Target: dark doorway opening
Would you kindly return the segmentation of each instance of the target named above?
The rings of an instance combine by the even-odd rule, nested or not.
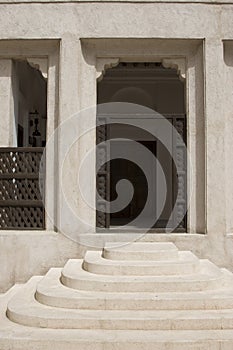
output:
[[[109,118],[113,121],[106,126],[102,125],[97,128],[97,144],[106,140],[110,140],[110,149],[104,151],[111,153],[111,148],[118,145],[112,141],[116,138],[129,138],[139,143],[150,151],[151,155],[157,159],[161,165],[166,179],[167,195],[163,209],[156,221],[150,228],[162,233],[167,228],[173,228],[173,232],[186,232],[186,213],[187,199],[186,190],[187,174],[186,149],[180,139],[186,140],[185,91],[185,82],[180,80],[176,70],[171,68],[164,68],[160,62],[155,63],[121,63],[116,67],[108,70],[102,80],[98,85],[98,104],[113,102],[128,102],[147,107],[161,115],[161,119],[155,117],[153,127],[163,130],[163,123],[167,120],[177,132],[169,131],[165,136],[172,145],[172,156],[160,141],[125,125],[114,125],[115,116],[120,119],[124,117],[124,111],[115,111],[106,116],[97,113],[97,126],[100,119]],[[110,213],[104,213],[104,204],[97,200],[97,207],[96,224],[98,229],[116,229],[121,226],[128,225],[126,229],[130,229],[130,223],[143,211],[148,195],[148,188],[145,175],[138,166],[129,160],[121,159],[116,159],[109,161],[97,176],[97,190],[103,199],[109,201]],[[128,179],[134,187],[134,194],[130,203],[125,207],[117,212],[111,212],[111,202],[117,198],[116,185],[120,179]],[[154,187],[152,191],[154,198],[151,208],[151,216],[156,211],[161,200],[161,181],[156,168],[150,169],[154,178]],[[147,123],[152,118],[143,116],[143,123]],[[97,148],[97,163],[100,154],[103,158],[103,148],[100,153]],[[141,223],[138,228],[149,228]],[[127,148],[127,141],[118,141],[125,142],[123,146]],[[174,165],[176,161],[178,168]],[[132,114],[132,118],[136,117]]]
[[[117,195],[116,190],[116,186],[118,182],[122,179],[126,179],[130,181],[133,186],[134,190],[134,194],[131,202],[122,210],[118,212],[110,214],[110,226],[117,226],[126,225],[137,217],[142,211],[145,205],[147,199],[148,193],[148,186],[145,175],[141,169],[134,163],[124,159],[117,159],[110,162],[110,200],[111,202],[116,199]],[[137,141],[151,152],[153,156],[156,156],[156,141],[146,141]],[[125,141],[125,147],[127,147],[127,141]]]
[[[13,88],[14,110],[16,137],[16,142],[17,147],[44,147],[46,143],[47,115],[47,75],[44,76],[37,65],[34,65],[26,60],[13,60],[12,83]]]

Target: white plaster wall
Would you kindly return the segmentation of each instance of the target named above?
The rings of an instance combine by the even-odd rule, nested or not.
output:
[[[114,38],[118,37],[127,38],[208,38],[226,37],[226,32],[230,34],[232,26],[232,5],[215,5],[209,6],[208,4],[148,3],[103,3],[63,3],[59,4],[50,2],[45,4],[37,3],[30,5],[23,3],[17,5],[11,4],[1,4],[0,8],[2,16],[1,27],[1,38],[65,38],[69,39],[106,37],[107,38]],[[224,21],[222,18],[222,11],[224,14]]]
[[[124,57],[138,59],[146,52],[151,58],[158,56],[158,49],[152,45],[153,39],[162,39],[156,43],[163,57],[169,57],[174,51],[178,55],[189,56],[188,64],[189,88],[188,103],[189,115],[192,119],[189,124],[190,144],[195,164],[195,174],[204,173],[203,179],[195,178],[195,185],[198,189],[191,201],[194,214],[190,218],[190,232],[194,226],[198,232],[206,231],[207,235],[147,235],[147,240],[172,240],[182,249],[191,249],[200,256],[210,258],[220,265],[233,269],[233,238],[227,233],[232,232],[233,224],[232,219],[233,205],[231,197],[231,137],[232,123],[230,122],[231,112],[226,115],[224,104],[231,103],[230,95],[226,101],[226,91],[231,83],[232,68],[224,64],[222,40],[233,40],[233,5],[186,2],[182,3],[144,3],[140,2],[124,3],[118,2],[100,3],[77,2],[45,3],[25,3],[21,2],[16,5],[9,1],[0,2],[0,11],[1,15],[0,30],[0,42],[0,73],[4,72],[4,83],[0,85],[0,98],[7,114],[12,109],[7,97],[10,87],[11,56],[47,56],[46,48],[50,45],[46,41],[39,45],[36,39],[56,39],[61,40],[59,56],[50,54],[50,69],[48,92],[49,99],[48,110],[48,135],[52,134],[53,129],[73,113],[96,103],[95,58],[80,47],[80,38],[117,38],[122,39],[115,42],[109,54],[109,44],[105,41],[99,48],[89,41],[86,45],[90,51],[94,50],[96,56]],[[46,232],[0,232],[0,289],[5,290],[13,283],[26,280],[33,274],[44,273],[51,266],[61,266],[68,258],[81,256],[85,249],[56,233]],[[73,226],[68,215],[63,212],[60,189],[60,173],[55,180],[52,175],[47,186],[49,195],[47,200],[56,213],[57,220],[65,226],[70,225],[74,231],[87,232],[85,227]],[[2,146],[12,145],[12,127],[1,113],[0,126],[0,140]],[[88,135],[76,145],[73,157],[79,162],[94,140],[94,135]],[[85,215],[94,226],[93,217],[83,203],[78,192],[72,192],[74,207]],[[66,173],[67,186],[75,183],[74,171]],[[66,161],[68,169],[75,165],[72,157]],[[94,193],[95,182],[91,180],[88,184],[91,193]],[[200,138],[198,143],[196,136],[203,134],[204,129],[207,139]],[[47,228],[53,230],[53,224],[47,218]],[[100,241],[104,239],[94,234],[91,239]],[[187,39],[178,47],[176,39]],[[76,128],[85,128],[85,125],[74,125],[74,133]],[[203,40],[205,44],[200,46],[200,42],[195,43],[195,39]],[[6,39],[21,39],[20,42],[13,41],[9,43]],[[135,39],[143,39],[140,43],[140,51]],[[202,151],[205,155],[200,161],[199,156]],[[58,161],[59,148],[55,152]],[[129,42],[124,41],[128,38],[135,38]],[[50,50],[56,52],[57,46]],[[205,82],[201,81],[205,73]],[[115,239],[108,235],[108,240]],[[195,78],[198,83],[193,85]],[[27,44],[22,39],[27,39]]]
[[[233,195],[232,197],[233,189],[233,182],[230,175],[233,170],[233,159],[232,155],[233,139],[233,105],[232,101],[233,97],[233,41],[226,41],[224,44],[224,63],[225,75],[224,77],[227,88],[225,92],[224,100],[225,102],[225,113],[226,117],[225,121],[226,127],[225,157],[225,160],[227,164],[226,184],[226,216],[227,226],[226,230],[228,234],[233,232]]]
[[[9,59],[0,59],[0,107],[1,105],[0,112],[1,129],[0,136],[0,146],[12,145],[13,137],[14,132],[15,134],[15,130],[13,127],[13,121],[12,98],[12,83],[11,79],[12,75],[12,61]]]
[[[44,232],[40,231],[23,232],[17,231],[0,231],[0,293],[5,291],[11,287],[15,283],[22,283],[29,279],[32,275],[41,275],[46,273],[51,266],[58,267],[62,267],[69,258],[77,258],[82,256],[85,249],[84,247],[71,241],[64,236],[55,232],[47,231]]]

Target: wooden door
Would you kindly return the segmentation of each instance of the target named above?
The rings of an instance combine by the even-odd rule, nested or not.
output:
[[[98,195],[96,201],[96,224],[97,228],[109,228],[110,224],[110,215],[109,211],[110,205],[110,163],[106,161],[109,159],[109,145],[104,141],[108,141],[108,125],[106,122],[107,118],[103,116],[97,116],[96,139],[96,170],[97,168],[96,177],[96,190]],[[103,164],[101,168],[99,164]]]

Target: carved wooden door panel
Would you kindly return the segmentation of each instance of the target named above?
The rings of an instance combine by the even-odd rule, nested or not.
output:
[[[173,226],[177,232],[177,230],[182,232],[186,230],[187,193],[187,176],[186,131],[186,116],[181,114],[182,115],[172,115],[172,123],[177,132],[173,132],[173,152],[174,164],[173,179],[173,201],[174,205],[173,214]],[[96,137],[97,141],[96,159],[96,166],[99,170],[96,176],[96,186],[98,195],[96,202],[96,226],[99,228],[109,228],[110,224],[110,216],[109,212],[110,206],[110,164],[108,161],[110,153],[109,144],[105,143],[104,141],[108,140],[109,135],[108,134],[109,127],[106,122],[107,118],[106,116],[98,116],[97,121]],[[103,164],[101,168],[99,164]]]
[[[176,228],[182,231],[186,231],[186,222],[187,200],[187,163],[186,140],[186,115],[178,115],[173,117],[173,124],[177,132],[173,136],[173,156],[176,163],[176,176],[174,176],[175,183],[174,190],[175,190],[174,197],[176,204],[174,208],[174,224]]]
[[[110,152],[109,148],[109,144],[105,142],[108,138],[108,124],[106,123],[107,117],[103,116],[97,116],[96,139],[96,189],[97,193],[96,200],[96,226],[99,228],[109,228],[110,224],[110,215],[109,211],[110,207],[110,164],[108,161]]]

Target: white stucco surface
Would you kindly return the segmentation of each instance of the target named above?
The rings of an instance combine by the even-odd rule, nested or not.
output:
[[[47,138],[51,137],[55,128],[74,114],[96,104],[96,79],[104,69],[105,62],[130,61],[152,62],[165,59],[174,61],[180,60],[177,68],[185,74],[188,129],[188,138],[187,143],[192,163],[192,182],[188,185],[193,188],[188,215],[188,234],[149,234],[143,238],[149,241],[168,240],[175,242],[180,249],[192,250],[200,257],[208,257],[216,263],[233,270],[233,201],[232,197],[233,185],[232,175],[233,170],[232,151],[233,119],[232,89],[233,79],[233,7],[231,1],[149,1],[101,1],[97,2],[79,1],[0,1],[0,142],[1,146],[12,146],[14,129],[12,124],[11,78],[11,58],[46,58],[48,62],[48,121]],[[85,248],[54,231],[54,224],[50,217],[46,217],[46,230],[42,232],[4,231],[0,232],[0,290],[5,290],[16,282],[23,282],[33,275],[42,274],[52,266],[61,266],[69,258],[82,256]],[[55,213],[56,223],[64,232],[83,235],[89,235],[91,241],[98,246],[104,239],[117,240],[116,235],[103,236],[95,233],[95,212],[84,203],[79,191],[75,186],[78,166],[89,149],[95,145],[95,133],[90,133],[79,139],[66,159],[62,174],[56,169],[61,165],[63,144],[67,141],[61,133],[58,146],[54,153],[54,160],[47,171],[46,194],[46,202],[51,211]],[[82,216],[88,225],[77,223],[71,213],[67,211],[61,189],[61,180],[75,212]],[[90,195],[95,202],[95,177],[93,165],[85,182]],[[71,126],[74,133],[89,127],[96,118],[94,112],[84,124]]]

